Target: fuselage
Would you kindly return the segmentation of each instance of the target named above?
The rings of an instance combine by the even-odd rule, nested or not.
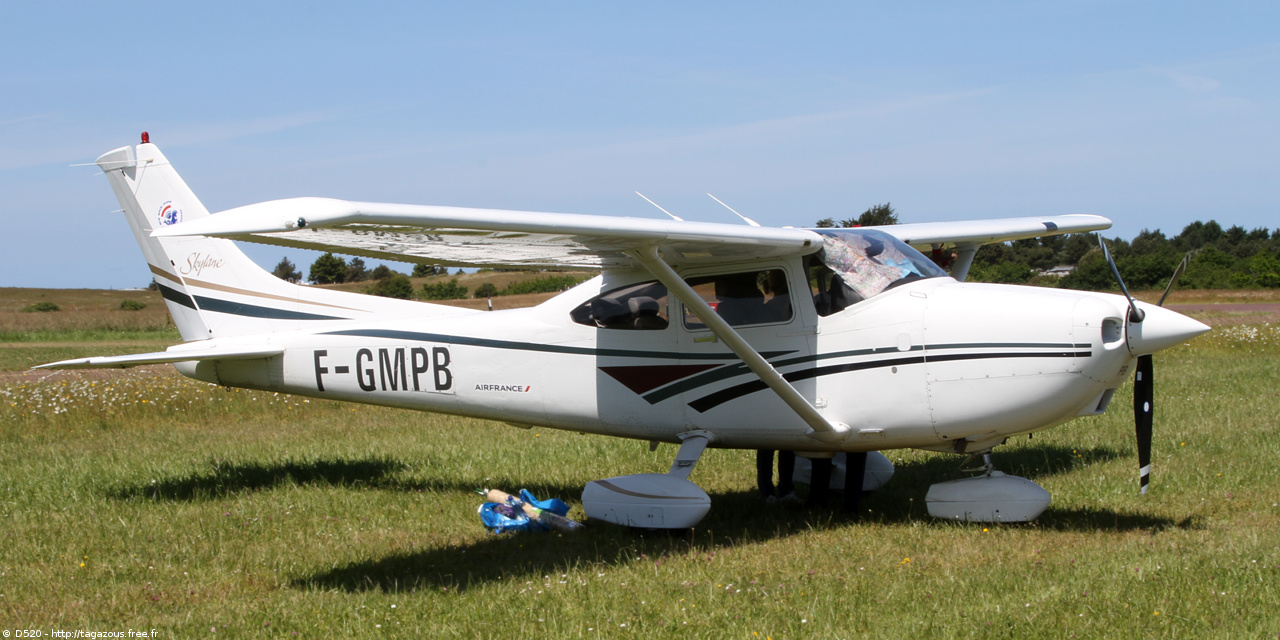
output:
[[[713,435],[712,446],[810,451],[859,451],[911,447],[962,452],[982,451],[1006,438],[1102,411],[1132,363],[1121,321],[1128,303],[1118,295],[960,282],[944,277],[908,282],[824,316],[822,295],[788,295],[789,313],[757,318],[735,329],[830,420],[851,426],[849,438],[826,444],[807,436],[808,426],[675,299],[660,298],[661,322],[622,329],[582,321],[583,309],[652,277],[642,271],[610,271],[536,307],[442,317],[316,323],[315,328],[218,340],[224,344],[269,342],[285,351],[273,359],[178,364],[183,374],[220,384],[499,420],[523,426],[538,426],[673,443],[684,433],[700,429]],[[798,259],[742,265],[740,269],[781,271],[791,292],[810,292],[806,266]],[[691,269],[680,274],[692,283],[707,274]]]

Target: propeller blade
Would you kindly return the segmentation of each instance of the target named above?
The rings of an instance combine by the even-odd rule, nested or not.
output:
[[[1145,316],[1145,313],[1137,307],[1124,282],[1119,272],[1116,264],[1105,242],[1105,240],[1099,233],[1098,237],[1104,256],[1122,292],[1129,302],[1128,322],[1141,323]]]
[[[1191,255],[1189,252],[1184,257],[1172,275],[1166,289],[1159,300],[1157,306],[1163,307],[1166,300],[1170,293],[1173,289],[1178,279],[1188,265]]]
[[[1135,371],[1134,390],[1134,414],[1140,472],[1140,493],[1144,495],[1148,492],[1151,451],[1153,416],[1153,360],[1150,354],[1138,357]]]

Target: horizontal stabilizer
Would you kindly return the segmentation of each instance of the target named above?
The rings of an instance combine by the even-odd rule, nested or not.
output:
[[[284,349],[277,347],[239,347],[233,348],[190,349],[117,356],[94,357],[68,360],[35,366],[34,369],[84,369],[127,368],[136,366],[207,360],[236,360],[269,358],[283,354]]]

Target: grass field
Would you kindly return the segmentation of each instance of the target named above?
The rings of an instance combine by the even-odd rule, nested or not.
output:
[[[6,329],[0,363],[0,628],[119,631],[156,628],[160,637],[476,637],[883,638],[910,637],[1052,638],[1277,637],[1280,633],[1280,417],[1280,326],[1263,324],[1231,325],[1156,357],[1157,413],[1152,491],[1139,497],[1128,388],[1121,391],[1109,414],[1072,423],[996,449],[997,467],[1038,481],[1055,496],[1049,510],[1031,525],[989,526],[938,522],[925,515],[924,494],[929,483],[959,477],[957,457],[908,451],[887,452],[898,466],[892,483],[864,500],[860,514],[766,506],[754,496],[754,464],[750,452],[709,451],[692,477],[713,496],[713,510],[694,532],[648,535],[593,521],[581,535],[488,535],[478,521],[476,487],[525,488],[575,505],[586,481],[618,474],[666,471],[675,447],[649,452],[645,443],[213,387],[155,368],[117,372],[27,373],[30,364],[72,357],[159,349],[177,339],[161,322],[127,327],[107,318],[108,300],[96,320],[62,316],[46,328]],[[1,296],[0,322],[8,322],[9,302]]]

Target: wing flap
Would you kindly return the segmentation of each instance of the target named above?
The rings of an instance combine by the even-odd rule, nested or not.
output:
[[[33,369],[49,369],[54,370],[77,369],[127,368],[136,366],[173,363],[202,360],[233,360],[269,358],[283,354],[284,349],[277,347],[240,347],[236,348],[226,348],[178,350],[127,355],[93,357],[67,360],[35,366]]]

